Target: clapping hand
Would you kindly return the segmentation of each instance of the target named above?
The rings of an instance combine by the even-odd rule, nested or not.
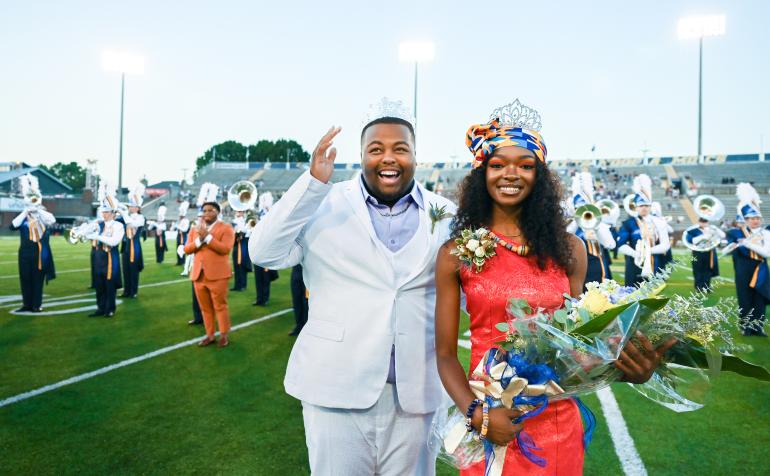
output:
[[[197,230],[198,238],[202,241],[204,240],[209,233],[208,229],[206,225],[202,220],[198,225]]]
[[[648,381],[666,353],[677,342],[677,338],[672,338],[662,343],[656,348],[654,348],[648,338],[638,331],[637,336],[641,345],[640,349],[630,341],[626,345],[620,355],[620,357],[615,363],[616,367],[624,373],[624,381],[631,383],[638,384],[644,383]]]
[[[336,148],[332,147],[334,137],[341,131],[340,127],[332,126],[321,139],[313,152],[311,160],[310,171],[311,175],[318,180],[324,183],[328,183],[334,170],[334,162],[337,152]]]

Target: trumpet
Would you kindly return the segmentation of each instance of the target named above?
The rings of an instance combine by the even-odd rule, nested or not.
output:
[[[750,236],[740,242],[741,243],[735,242],[731,243],[723,248],[720,253],[720,257],[723,257],[733,252],[737,248],[747,243],[758,245],[763,245],[763,235],[761,227],[759,230],[750,234]]]
[[[93,233],[98,233],[99,229],[99,225],[97,220],[91,220],[93,221],[86,222],[74,227],[69,230],[69,234],[67,238],[69,243],[74,245],[80,243],[84,243],[90,240],[86,237]]]

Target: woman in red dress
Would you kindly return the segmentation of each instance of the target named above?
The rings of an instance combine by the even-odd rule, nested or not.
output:
[[[494,111],[490,123],[475,125],[469,129],[466,142],[474,157],[474,168],[460,186],[459,208],[453,226],[453,236],[458,237],[464,229],[487,228],[497,242],[496,255],[486,260],[481,271],[463,264],[449,252],[457,245],[452,239],[439,250],[436,271],[437,300],[436,307],[436,347],[439,373],[445,388],[459,409],[470,409],[474,396],[457,355],[460,297],[461,290],[466,294],[466,308],[470,316],[471,346],[470,370],[475,368],[484,353],[504,336],[494,325],[508,319],[506,305],[509,298],[523,298],[534,309],[541,308],[552,311],[562,306],[564,293],[577,296],[581,293],[587,265],[586,251],[581,239],[568,233],[560,205],[560,183],[546,165],[546,147],[538,131],[540,123],[538,113],[516,102]],[[508,445],[502,474],[555,475],[580,475],[583,467],[583,429],[579,410],[573,399],[550,402],[545,411],[521,424],[512,423],[520,412],[503,408],[489,410],[487,440],[499,445]],[[666,349],[655,349],[642,337],[645,348],[639,350],[629,344],[616,365],[624,372],[626,381],[641,383],[648,380]],[[540,449],[534,453],[546,461],[544,468],[532,462],[517,448],[516,435],[523,427]],[[482,424],[482,405],[474,406],[471,425],[480,432]],[[460,473],[464,475],[484,475],[483,461]]]

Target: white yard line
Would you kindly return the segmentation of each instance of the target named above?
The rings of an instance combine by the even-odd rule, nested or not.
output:
[[[76,260],[85,261],[83,257],[81,256],[75,256],[71,257],[56,257],[54,260],[55,263],[61,261],[71,261]],[[18,264],[18,258],[17,260],[9,261],[0,261],[0,265],[11,264]]]
[[[56,274],[57,276],[61,274],[75,273],[87,271],[90,271],[90,268],[80,268],[82,269],[77,269],[61,271],[57,271]],[[19,275],[18,274],[16,275],[12,275],[0,276],[0,279],[19,279]]]
[[[65,300],[87,296],[96,296],[94,291],[72,295],[53,298],[44,297],[43,303],[44,307],[48,303],[54,303],[63,300]],[[139,288],[142,289],[152,287],[161,286],[183,282],[190,282],[189,278],[180,279],[140,285]],[[18,295],[15,303],[8,305],[2,305],[0,308],[11,308],[17,306],[21,300],[21,295]],[[3,300],[4,297],[0,297],[0,302],[10,302],[10,299]]]
[[[0,407],[10,405],[56,389],[101,375],[117,369],[150,359],[178,349],[193,345],[200,341],[202,337],[196,337],[140,356],[132,358],[86,373],[79,375],[30,391],[7,398],[0,401]],[[286,314],[293,311],[292,309],[286,309],[252,320],[236,325],[231,328],[231,332]]]
[[[647,476],[647,471],[636,449],[614,395],[608,387],[595,392],[600,402],[611,437],[618,457],[625,475],[630,476]]]

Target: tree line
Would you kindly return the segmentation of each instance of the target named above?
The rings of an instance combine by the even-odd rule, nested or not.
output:
[[[233,140],[226,141],[211,147],[201,156],[196,159],[196,172],[215,160],[219,162],[277,162],[309,162],[311,156],[299,143],[291,139],[278,139],[277,141],[261,140],[251,145],[245,145]],[[49,165],[40,164],[39,167],[53,175],[72,188],[74,193],[81,193],[86,183],[86,168],[81,166],[75,161],[59,162]],[[146,177],[143,182],[147,185]]]
[[[233,140],[223,142],[211,147],[201,156],[196,159],[196,171],[214,161],[221,162],[309,162],[311,156],[296,140],[278,139],[277,141],[261,140],[251,145],[245,145]]]

